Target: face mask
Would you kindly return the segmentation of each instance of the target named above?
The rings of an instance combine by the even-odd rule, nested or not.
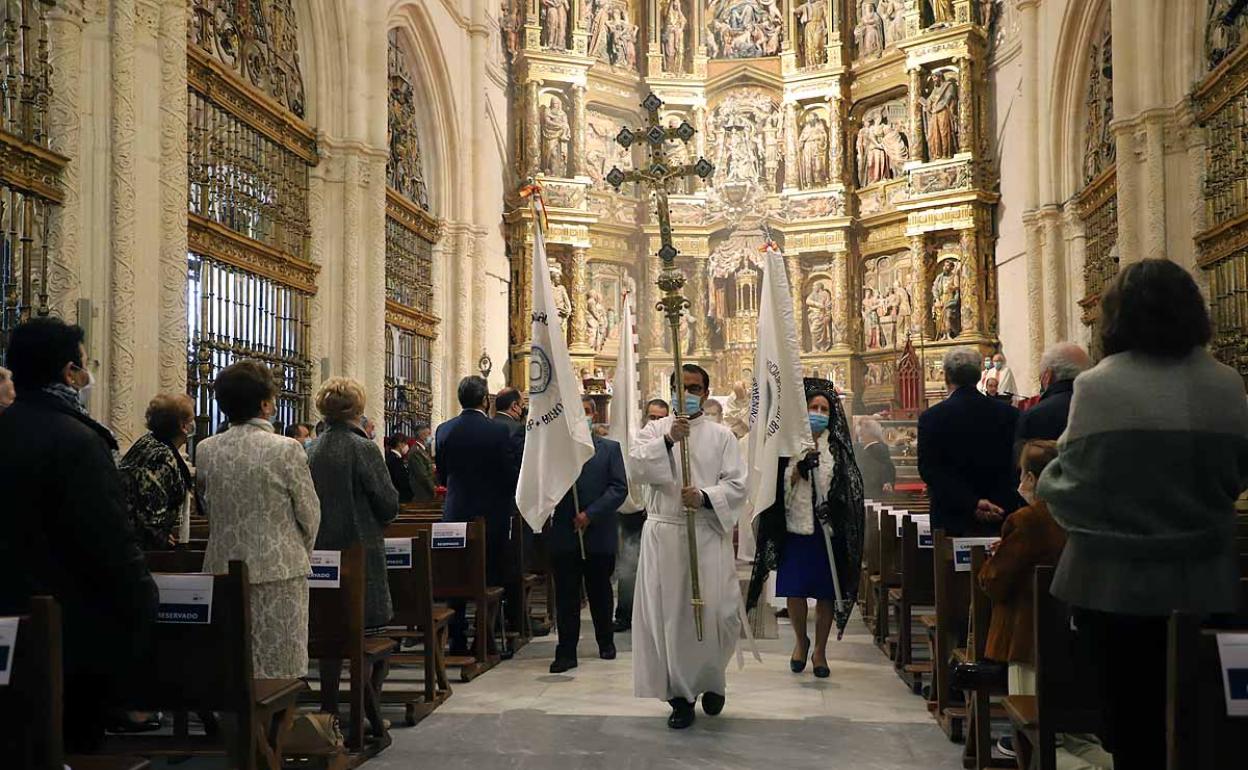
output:
[[[194,436],[196,432],[196,427],[194,423],[193,423],[186,429],[185,434],[188,439]]]
[[[1036,502],[1035,492],[1035,486],[1036,480],[1032,477],[1030,473],[1025,473],[1020,482],[1017,492],[1029,506]]]
[[[302,445],[305,449],[310,446],[314,439],[310,437],[303,440]]]
[[[684,397],[685,414],[690,415],[695,414],[701,411],[702,405],[702,400],[700,396],[686,393]]]
[[[93,373],[88,369],[83,369],[87,374],[87,383],[77,390],[80,403],[84,406],[88,404],[91,392],[95,384],[95,379]]]
[[[586,425],[592,435],[594,425],[592,417],[586,416],[585,421]]]
[[[994,361],[993,366],[995,369],[999,370],[1005,367],[1003,362],[998,362]]]
[[[811,428],[813,433],[818,434],[826,430],[829,423],[829,416],[821,413],[809,413],[808,416]]]

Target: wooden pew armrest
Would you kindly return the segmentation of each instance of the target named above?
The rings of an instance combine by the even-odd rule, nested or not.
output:
[[[382,636],[369,636],[364,639],[364,653],[366,658],[374,658],[390,654],[396,650],[397,646],[394,640],[390,638]]]
[[[270,709],[279,708],[288,700],[291,706],[295,703],[300,693],[308,689],[308,685],[303,679],[255,679],[253,684],[255,704],[262,709]]]
[[[104,755],[68,755],[65,759],[67,765],[77,770],[147,770],[151,767],[149,761],[139,757]]]
[[[455,611],[445,607],[435,607],[433,613],[434,626],[441,627],[447,624],[451,618],[455,615]]]
[[[1037,700],[1036,696],[1010,695],[1005,698],[1003,702],[1004,709],[1012,724],[1019,728],[1034,727],[1038,721],[1038,713]]]

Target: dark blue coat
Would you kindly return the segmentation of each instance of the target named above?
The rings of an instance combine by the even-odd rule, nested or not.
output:
[[[1028,440],[1038,439],[1057,440],[1065,430],[1068,421],[1069,411],[1074,389],[1074,380],[1064,380],[1050,384],[1039,401],[1030,409],[1020,414],[1017,426],[1016,443],[1019,447]]]
[[[620,443],[594,435],[595,454],[586,462],[576,483],[576,489],[581,509],[587,513],[590,523],[584,534],[586,553],[615,554],[618,546],[618,523],[617,510],[627,496],[628,485]],[[559,503],[545,533],[548,548],[553,552],[580,551],[572,521],[574,514],[573,497],[570,490]]]
[[[980,394],[973,385],[957,389],[944,401],[933,406],[920,415],[918,422],[918,462],[920,474],[927,486],[931,504],[931,526],[953,536],[988,535],[999,534],[999,525],[987,525],[975,519],[974,514],[979,499],[987,499],[1011,513],[1023,504],[1016,491],[1019,481],[1013,455],[1013,445],[1019,413],[1014,407]]]
[[[511,449],[511,436],[508,428],[476,410],[466,410],[457,417],[443,423],[437,428],[435,442],[435,460],[438,482],[447,488],[442,519],[449,522],[464,522],[481,516],[486,521],[489,558],[491,562],[505,544],[510,533],[510,521],[514,504],[516,470]]]

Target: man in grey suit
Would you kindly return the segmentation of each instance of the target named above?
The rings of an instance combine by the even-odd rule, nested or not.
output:
[[[577,511],[571,489],[559,503],[544,534],[555,579],[558,637],[555,660],[550,667],[550,673],[561,673],[577,666],[576,650],[580,631],[580,600],[582,583],[588,600],[601,658],[609,660],[616,657],[613,635],[611,578],[618,544],[618,526],[617,511],[629,491],[622,452],[616,441],[593,435],[595,453],[583,466],[576,484]],[[594,401],[586,396],[582,402],[586,421],[593,422]]]

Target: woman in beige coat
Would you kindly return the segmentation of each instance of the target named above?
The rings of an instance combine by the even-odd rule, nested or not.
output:
[[[320,523],[320,507],[303,447],[298,441],[276,434],[268,418],[274,414],[277,389],[269,369],[258,361],[244,360],[224,369],[213,387],[218,404],[229,420],[229,430],[201,442],[196,451],[197,483],[211,528],[204,564],[205,572],[224,573],[230,560],[246,561],[251,587],[251,614],[253,675],[257,678],[297,678],[307,674],[308,596],[307,576],[310,571],[310,556]]]

